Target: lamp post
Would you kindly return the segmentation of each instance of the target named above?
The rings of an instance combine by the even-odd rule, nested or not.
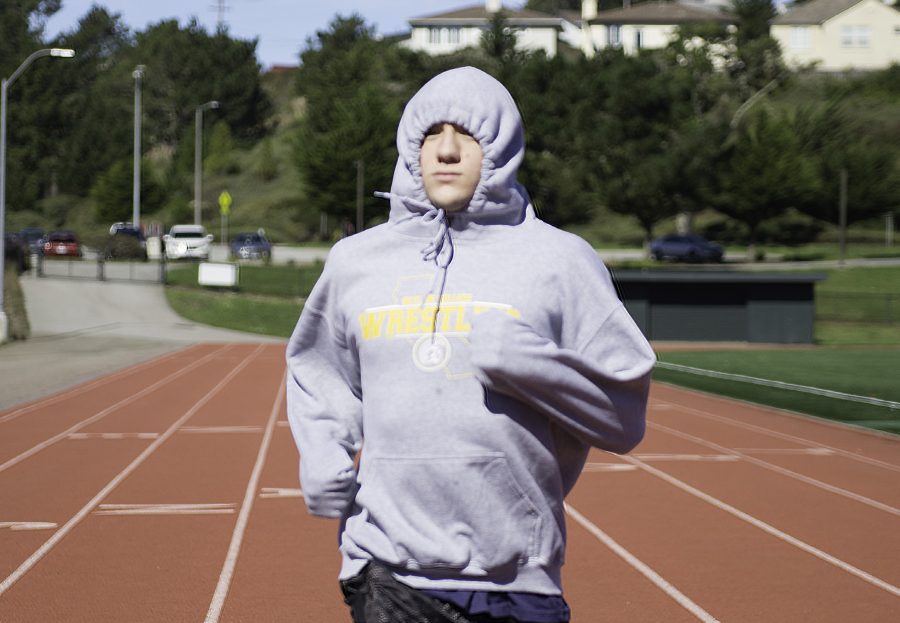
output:
[[[46,48],[38,50],[27,57],[11,75],[0,82],[0,342],[5,341],[8,336],[8,328],[4,297],[3,286],[5,271],[5,176],[6,154],[6,122],[7,94],[9,86],[21,75],[34,60],[46,56],[66,58],[71,58],[75,56],[75,51],[71,49],[57,48]]]
[[[202,143],[203,111],[209,109],[215,109],[219,108],[219,101],[211,100],[197,107],[195,111],[195,142],[194,209],[194,224],[201,225],[202,178]]]
[[[133,196],[133,214],[132,221],[135,228],[140,228],[140,195],[141,173],[141,123],[142,119],[141,108],[141,83],[145,66],[143,65],[137,65],[132,75],[135,80],[134,107],[134,125]]]

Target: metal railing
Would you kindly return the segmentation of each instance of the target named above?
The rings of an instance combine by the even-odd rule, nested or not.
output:
[[[126,261],[122,260],[110,261],[98,256],[94,258],[46,258],[42,255],[38,254],[32,257],[32,268],[36,277],[78,278],[105,281],[125,281],[151,283],[166,283],[167,263],[163,256],[160,260],[142,261]]]

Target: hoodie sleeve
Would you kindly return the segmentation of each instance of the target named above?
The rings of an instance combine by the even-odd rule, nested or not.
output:
[[[355,497],[356,485],[355,455],[361,446],[361,393],[358,359],[347,344],[341,328],[343,324],[336,309],[335,279],[327,263],[325,269],[305,305],[287,348],[287,410],[289,423],[300,454],[300,479],[305,501],[310,513],[325,517],[340,517]]]
[[[539,334],[524,321],[500,312],[489,312],[475,317],[470,335],[472,364],[477,378],[487,390],[501,393],[521,401],[547,416],[580,439],[603,450],[623,454],[634,448],[643,438],[645,427],[645,413],[655,356],[650,346],[616,296],[608,273],[595,254],[587,267],[571,274],[579,275],[576,297],[563,301],[562,320],[564,327],[560,343]]]

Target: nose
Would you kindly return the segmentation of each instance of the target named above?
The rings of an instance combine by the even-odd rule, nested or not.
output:
[[[458,133],[452,125],[445,124],[440,134],[437,155],[440,162],[447,163],[455,163],[460,161],[460,145]]]

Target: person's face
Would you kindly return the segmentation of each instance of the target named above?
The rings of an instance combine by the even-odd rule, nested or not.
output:
[[[449,123],[439,123],[434,125],[427,131],[421,148],[420,165],[425,191],[432,203],[448,212],[456,212],[466,208],[473,195],[480,180],[483,154],[478,141],[462,128]]]

